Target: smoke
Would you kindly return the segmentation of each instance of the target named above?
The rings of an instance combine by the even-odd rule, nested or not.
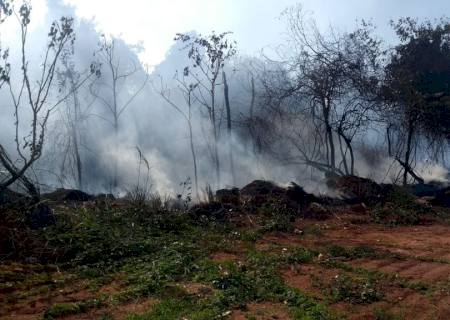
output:
[[[184,118],[162,98],[158,91],[162,85],[170,89],[172,101],[182,108],[186,107],[174,76],[189,63],[186,52],[180,44],[176,44],[168,51],[164,61],[148,70],[140,63],[139,56],[142,48],[128,44],[120,38],[115,39],[115,61],[119,61],[121,72],[136,71],[119,83],[117,97],[120,105],[124,105],[149,76],[148,83],[135,97],[120,116],[116,134],[108,105],[112,104],[111,85],[111,75],[105,62],[100,60],[99,46],[102,36],[94,22],[86,20],[76,20],[75,32],[77,36],[74,48],[73,62],[76,70],[84,76],[93,61],[102,62],[101,76],[78,90],[77,94],[83,114],[78,125],[80,132],[80,154],[83,166],[83,189],[92,193],[109,192],[122,193],[132,189],[140,178],[146,175],[146,169],[141,165],[137,147],[149,164],[149,182],[154,192],[173,195],[181,192],[180,183],[193,179],[193,163],[190,149],[188,127]],[[234,182],[228,155],[228,142],[225,130],[222,130],[219,145],[221,164],[221,185],[215,184],[215,171],[211,154],[211,137],[209,123],[203,107],[197,104],[193,106],[192,115],[195,151],[197,156],[199,183],[200,190],[210,183],[214,188],[236,186],[240,187],[255,179],[273,180],[280,183],[297,182],[310,192],[320,193],[327,192],[323,182],[323,176],[307,167],[296,164],[280,164],[279,158],[256,152],[244,128],[238,126],[238,120],[249,113],[251,102],[250,84],[252,65],[260,63],[255,57],[238,57],[228,69],[232,114],[235,121],[231,141],[236,178]],[[76,176],[73,162],[67,160],[74,143],[70,140],[67,122],[62,120],[66,109],[71,107],[72,100],[68,99],[53,113],[47,128],[47,135],[44,155],[33,168],[33,173],[41,183],[43,191],[59,187],[76,188]],[[73,8],[52,1],[44,22],[32,30],[29,39],[29,60],[37,76],[43,51],[34,48],[44,48],[50,23],[63,15],[74,16]],[[0,93],[1,110],[0,125],[1,142],[14,156],[14,120],[9,93],[2,89]],[[389,157],[381,157],[377,164],[359,161],[356,170],[358,174],[371,177],[378,181],[387,181],[390,173],[398,170]],[[426,180],[444,181],[448,172],[441,166],[425,165],[419,170]],[[13,67],[13,83],[19,74],[19,59],[17,39],[11,39],[6,43],[11,49],[11,63]],[[273,117],[271,122],[286,132],[302,127],[303,123],[291,123],[287,126]],[[20,131],[25,134],[29,129],[29,116],[24,105]],[[293,152],[293,147],[285,139],[276,142],[280,147],[279,152],[286,154]],[[51,97],[53,101],[58,98],[58,89],[56,84]],[[223,106],[223,93],[218,91],[218,105]],[[219,120],[223,129],[225,121],[223,113]],[[117,176],[118,188],[114,188],[114,176]],[[99,98],[92,95],[92,90],[96,90]]]

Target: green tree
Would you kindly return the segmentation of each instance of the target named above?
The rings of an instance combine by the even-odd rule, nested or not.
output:
[[[446,146],[441,141],[450,139],[450,22],[443,20],[436,24],[430,22],[418,23],[416,19],[404,18],[395,23],[391,23],[400,41],[391,54],[389,62],[386,66],[386,79],[383,94],[389,106],[385,111],[385,116],[388,121],[387,131],[390,153],[403,168],[402,177],[403,184],[407,184],[411,176],[416,182],[423,183],[423,180],[415,170],[420,144],[426,140],[428,146],[436,146],[441,150]]]

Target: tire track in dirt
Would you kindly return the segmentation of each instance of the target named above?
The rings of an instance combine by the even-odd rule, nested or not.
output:
[[[450,264],[439,263],[435,262],[427,262],[415,260],[382,259],[378,259],[374,260],[365,258],[363,259],[359,259],[347,262],[351,266],[384,273],[391,274],[404,278],[408,280],[425,282],[426,283],[450,283]]]
[[[319,241],[334,244],[346,246],[359,246],[364,245],[396,254],[419,258],[435,259],[450,263],[450,226],[438,225],[390,228],[373,225],[364,225],[360,226],[349,226],[344,229],[334,228],[326,231]]]

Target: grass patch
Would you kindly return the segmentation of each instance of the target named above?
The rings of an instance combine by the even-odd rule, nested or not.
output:
[[[428,215],[432,212],[431,208],[416,202],[416,198],[405,190],[400,187],[394,187],[393,191],[389,195],[385,203],[379,204],[373,207],[370,211],[371,218],[374,222],[391,226],[404,225],[416,225],[420,223],[426,215]]]
[[[44,314],[43,319],[48,320],[56,319],[64,316],[82,313],[86,312],[90,309],[99,307],[104,304],[102,300],[93,299],[95,300],[90,300],[74,303],[61,303],[55,304],[48,308]]]
[[[338,258],[352,259],[365,258],[376,258],[384,256],[378,252],[373,248],[369,246],[344,247],[336,245],[332,245],[328,247],[328,252],[332,258]]]
[[[369,304],[379,300],[383,297],[383,293],[378,288],[376,281],[370,278],[366,278],[352,277],[344,273],[339,273],[333,280],[330,285],[329,293],[334,302],[345,301],[354,304]]]

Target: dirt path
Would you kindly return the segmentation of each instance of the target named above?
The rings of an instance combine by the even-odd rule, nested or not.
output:
[[[450,319],[450,226],[437,224],[422,226],[389,228],[373,224],[353,224],[354,218],[350,216],[328,221],[311,223],[310,221],[298,220],[296,224],[297,234],[276,233],[266,236],[257,243],[257,248],[266,252],[278,247],[304,247],[321,252],[322,259],[314,264],[295,266],[285,269],[282,273],[285,281],[291,286],[308,293],[324,301],[334,310],[349,319],[435,319],[446,320]],[[352,303],[348,301],[334,301],[330,298],[332,290],[336,290],[335,279],[344,273],[355,278],[378,276],[374,282],[383,296],[379,300],[368,303]],[[338,246],[351,253],[353,248],[371,248],[367,257],[352,256],[332,257],[327,251],[332,246]],[[350,284],[346,290],[353,290]]]

